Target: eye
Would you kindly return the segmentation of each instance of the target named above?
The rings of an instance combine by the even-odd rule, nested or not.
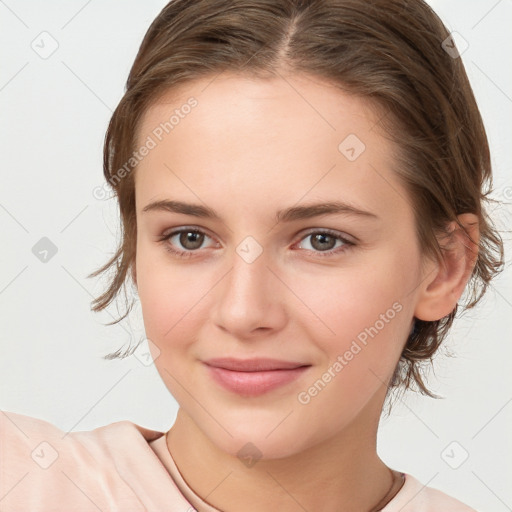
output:
[[[164,244],[166,250],[177,257],[184,258],[195,257],[195,253],[199,253],[199,249],[205,248],[203,245],[207,239],[214,240],[209,235],[199,228],[187,227],[182,227],[159,237],[158,242]],[[298,244],[299,249],[303,249],[314,254],[321,257],[334,255],[348,250],[356,244],[338,232],[327,229],[312,230],[303,237]],[[211,247],[219,246],[214,242]],[[300,247],[305,244],[307,247]]]
[[[194,255],[193,253],[202,248],[205,239],[212,239],[205,232],[197,228],[181,228],[159,237],[158,241],[164,243],[166,250],[175,255],[181,257],[190,257]]]
[[[308,241],[305,248],[300,247],[308,251],[316,253],[320,256],[330,256],[350,249],[355,243],[349,240],[336,231],[325,229],[317,229],[306,234],[306,236],[302,238],[299,244],[304,244],[304,241]]]

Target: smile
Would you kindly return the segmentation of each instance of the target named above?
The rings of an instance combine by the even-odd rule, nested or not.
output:
[[[256,396],[261,395],[283,386],[299,378],[311,365],[307,364],[283,361],[272,359],[252,359],[248,360],[226,359],[212,359],[204,363],[212,379],[223,388],[231,392],[244,396]]]

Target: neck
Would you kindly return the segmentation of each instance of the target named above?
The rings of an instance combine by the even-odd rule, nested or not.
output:
[[[252,467],[245,467],[238,458],[220,450],[203,433],[186,413],[181,408],[175,423],[167,434],[167,445],[182,476],[195,493],[215,508],[224,512],[244,511],[251,512],[278,510],[285,512],[312,510],[321,510],[327,512],[343,510],[352,511],[370,511],[378,505],[384,507],[383,498],[392,498],[393,492],[393,474],[379,458],[376,451],[376,439],[380,408],[375,415],[375,407],[369,404],[354,421],[334,436],[301,452],[279,459],[261,459]]]

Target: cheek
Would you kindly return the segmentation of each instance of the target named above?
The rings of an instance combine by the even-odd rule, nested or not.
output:
[[[179,378],[186,376],[184,361],[195,357],[197,341],[202,339],[201,331],[211,314],[216,286],[222,277],[222,272],[201,272],[195,267],[168,261],[167,255],[153,251],[151,255],[145,254],[140,250],[141,257],[137,260],[137,270],[138,290],[146,336],[156,346],[155,352],[158,357],[154,358],[157,369],[173,394],[175,387],[164,370]]]
[[[200,310],[196,306],[204,292],[196,287],[192,289],[180,290],[173,286],[168,288],[163,282],[155,282],[153,287],[149,283],[139,292],[145,329],[147,337],[153,341],[163,350],[174,341],[183,339],[185,333],[189,332],[193,325],[198,323],[194,319]]]
[[[147,338],[153,342],[149,344],[152,357],[156,368],[167,388],[179,403],[184,403],[187,399],[187,394],[180,383],[188,382],[187,367],[182,361],[187,357],[187,352],[198,337],[196,332],[200,323],[200,315],[204,314],[201,308],[201,298],[209,291],[205,285],[194,281],[192,287],[190,278],[184,278],[181,274],[167,265],[160,266],[153,260],[152,264],[145,266],[141,260],[141,264],[137,269],[138,287],[144,325]]]
[[[312,279],[296,278],[294,291],[308,307],[309,311],[307,317],[309,324],[315,327],[324,340],[330,340],[334,347],[342,340],[357,338],[363,341],[369,329],[374,333],[373,326],[381,333],[390,333],[395,329],[391,327],[404,321],[404,315],[400,314],[404,307],[403,301],[407,292],[406,280],[402,274],[397,280],[393,276],[400,271],[391,265],[382,264],[382,267],[372,270],[349,269],[323,276],[316,276]]]
[[[362,398],[384,382],[391,376],[406,340],[411,317],[410,306],[406,301],[411,301],[410,291],[413,278],[412,273],[404,268],[400,258],[391,252],[380,254],[377,264],[343,270],[335,275],[317,276],[314,280],[296,279],[296,292],[310,308],[307,313],[299,317],[303,331],[308,333],[307,337],[315,343],[322,355],[321,370],[329,372],[322,380],[337,382],[330,388]]]
[[[407,334],[409,321],[408,309],[404,303],[405,280],[393,280],[390,276],[390,266],[386,265],[382,268],[369,272],[350,272],[324,283],[317,281],[318,285],[325,285],[328,293],[307,295],[308,284],[303,282],[302,291],[304,300],[319,318],[313,317],[311,313],[302,322],[302,329],[308,333],[308,338],[315,343],[323,357],[318,370],[300,391],[297,400],[302,408],[310,413],[315,431],[321,431],[328,426],[334,432],[356,415],[389,380],[400,356]],[[337,420],[333,420],[333,411],[338,411]]]
[[[179,332],[183,330],[195,310],[194,306],[198,304],[202,297],[208,290],[207,285],[196,280],[192,281],[191,276],[171,266],[165,259],[165,255],[158,254],[153,257],[147,257],[141,249],[137,259],[137,272],[138,290],[147,337],[163,348],[166,343],[176,337]]]

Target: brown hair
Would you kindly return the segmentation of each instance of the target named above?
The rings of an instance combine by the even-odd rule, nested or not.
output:
[[[503,267],[503,242],[483,206],[492,190],[492,175],[488,142],[481,117],[461,59],[456,53],[445,51],[447,42],[453,47],[449,33],[439,18],[423,0],[173,0],[161,11],[146,33],[127,80],[126,91],[111,119],[104,143],[104,175],[119,200],[122,239],[117,251],[107,263],[88,277],[94,277],[112,268],[114,272],[107,290],[92,303],[96,313],[106,308],[125,287],[134,263],[137,231],[135,208],[134,172],[137,163],[130,160],[136,148],[138,126],[146,110],[165,91],[191,80],[225,71],[233,71],[262,78],[275,76],[281,71],[303,73],[324,78],[348,92],[367,99],[383,113],[380,122],[381,128],[396,144],[397,174],[408,192],[415,216],[417,236],[424,254],[441,260],[442,250],[436,235],[444,233],[446,225],[460,214],[468,212],[479,216],[480,237],[478,258],[468,284],[466,309],[472,308],[484,294],[490,281]],[[423,381],[423,363],[429,363],[447,334],[459,305],[449,315],[437,321],[415,320],[415,327],[406,344],[388,388],[408,389],[414,382],[422,393],[433,396]],[[133,305],[133,300],[125,313],[115,324],[127,316]]]

